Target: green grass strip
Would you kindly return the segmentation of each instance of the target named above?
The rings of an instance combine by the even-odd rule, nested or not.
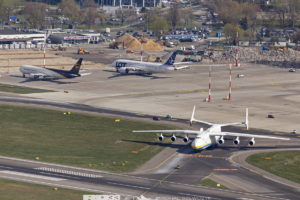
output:
[[[33,200],[41,200],[39,199],[48,200],[66,200],[64,199],[73,200],[78,200],[83,198],[83,194],[89,194],[88,192],[65,189],[55,187],[36,185],[37,184],[26,183],[8,180],[0,179],[0,197],[1,199],[10,200],[24,200],[28,199]]]
[[[0,92],[7,92],[12,93],[25,94],[36,93],[53,92],[52,90],[46,90],[33,88],[20,86],[12,85],[8,84],[4,84],[0,83]]]
[[[200,180],[199,184],[205,186],[219,188],[223,189],[227,189],[226,187],[216,182],[209,178],[205,178],[201,180]]]
[[[160,125],[156,122],[151,123],[122,119],[121,117],[119,122],[115,122],[116,118],[102,117],[78,113],[64,114],[66,110],[59,111],[27,107],[23,107],[4,105],[0,105],[0,147],[0,155],[29,159],[36,159],[37,157],[42,161],[97,169],[116,172],[130,172],[137,168],[163,149],[161,143],[157,142],[155,134],[147,133],[132,133],[132,130],[146,129],[171,129],[175,127]]]
[[[265,153],[255,154],[250,156],[245,160],[249,163],[264,170],[279,176],[295,182],[300,183],[300,151],[284,151],[280,152],[275,152]]]

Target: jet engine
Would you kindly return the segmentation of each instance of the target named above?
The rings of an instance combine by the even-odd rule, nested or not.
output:
[[[233,144],[238,145],[240,142],[239,137],[235,137],[237,138],[233,141]]]
[[[176,140],[176,136],[173,134],[171,138],[170,138],[172,142],[175,142]]]
[[[124,74],[128,74],[129,73],[129,69],[124,67],[118,69],[119,73]]]
[[[164,139],[164,136],[161,134],[162,135],[158,136],[158,140],[161,141],[165,140]]]
[[[255,145],[255,141],[253,137],[249,142],[248,144],[251,146]]]
[[[30,73],[29,78],[34,79],[38,79],[40,77],[37,75],[31,74]]]
[[[219,138],[218,143],[219,144],[224,144],[225,142],[224,138],[223,137],[223,136]]]
[[[187,143],[189,140],[188,136],[186,136],[183,138],[183,142]]]

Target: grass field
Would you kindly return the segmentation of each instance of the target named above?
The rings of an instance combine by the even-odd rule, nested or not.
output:
[[[165,125],[160,125],[154,122],[150,123],[140,122],[120,119],[122,120],[116,123],[114,118],[109,118],[73,113],[70,115],[64,115],[65,110],[60,111],[23,107],[0,105],[0,138],[0,155],[29,159],[34,159],[38,157],[43,161],[63,164],[104,170],[118,172],[127,172],[132,171],[156,154],[164,148],[157,143],[155,134],[141,133],[132,133],[132,130],[143,129],[161,129],[172,128]]]
[[[219,184],[211,179],[209,178],[205,178],[201,180],[200,180],[199,184],[205,186],[219,188],[223,189],[227,189],[226,187],[220,184]]]
[[[21,94],[38,93],[49,92],[53,92],[50,90],[46,90],[38,89],[27,87],[13,85],[5,84],[0,83],[0,91],[3,92],[17,93]]]
[[[46,200],[82,200],[82,195],[85,194],[89,194],[88,192],[78,191],[66,189],[59,188],[56,190],[54,190],[54,187],[37,185],[35,184],[25,183],[8,180],[0,179],[0,199],[11,200]]]
[[[246,160],[249,163],[260,168],[269,172],[290,180],[295,182],[300,183],[300,151],[284,151],[280,152],[274,152],[257,154],[249,156]]]

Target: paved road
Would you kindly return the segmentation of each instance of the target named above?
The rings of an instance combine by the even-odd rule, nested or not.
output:
[[[57,186],[96,192],[110,192],[133,196],[138,196],[142,194],[151,197],[159,196],[168,197],[176,196],[185,197],[195,197],[201,199],[239,199],[243,198],[254,199],[296,199],[300,195],[299,190],[271,181],[249,171],[239,166],[235,166],[230,163],[227,158],[235,151],[244,150],[249,148],[243,147],[237,148],[230,145],[231,141],[227,141],[227,145],[198,153],[191,152],[191,149],[186,145],[179,143],[168,147],[174,154],[167,162],[163,163],[158,167],[148,172],[129,175],[123,175],[91,170],[24,160],[10,158],[0,157],[0,177],[35,183]],[[52,106],[52,107],[108,114],[143,118],[148,119],[152,116],[93,107],[81,104],[65,103],[17,96],[4,94],[0,96],[0,101],[4,102],[28,104]],[[195,185],[199,179],[207,176],[218,181],[234,190],[231,191],[218,189],[214,189]],[[265,149],[267,144],[273,148],[278,148],[275,146],[288,147],[295,147],[299,148],[299,142],[295,141],[291,143],[274,144],[264,140],[256,149]],[[171,123],[186,124],[187,119],[178,119],[175,121],[167,121]],[[228,127],[227,130],[236,131],[242,131],[237,127]],[[260,133],[269,134],[273,134],[267,131],[259,131]],[[180,164],[181,168],[177,170],[173,167]],[[293,134],[288,137],[297,138]],[[253,130],[257,134],[257,130]]]

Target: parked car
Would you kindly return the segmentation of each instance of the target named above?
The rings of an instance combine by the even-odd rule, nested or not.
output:
[[[161,120],[160,117],[155,116],[154,115],[152,119],[156,121],[160,121]]]
[[[192,58],[185,58],[181,61],[184,62],[200,62],[201,60],[200,59]]]
[[[172,119],[173,117],[172,116],[168,114],[169,115],[166,115],[167,120],[168,119]]]
[[[291,68],[290,67],[289,72],[296,72],[296,69],[295,68]]]
[[[135,34],[134,32],[132,36],[137,38],[142,37],[142,34],[138,33],[140,32],[135,32]]]

